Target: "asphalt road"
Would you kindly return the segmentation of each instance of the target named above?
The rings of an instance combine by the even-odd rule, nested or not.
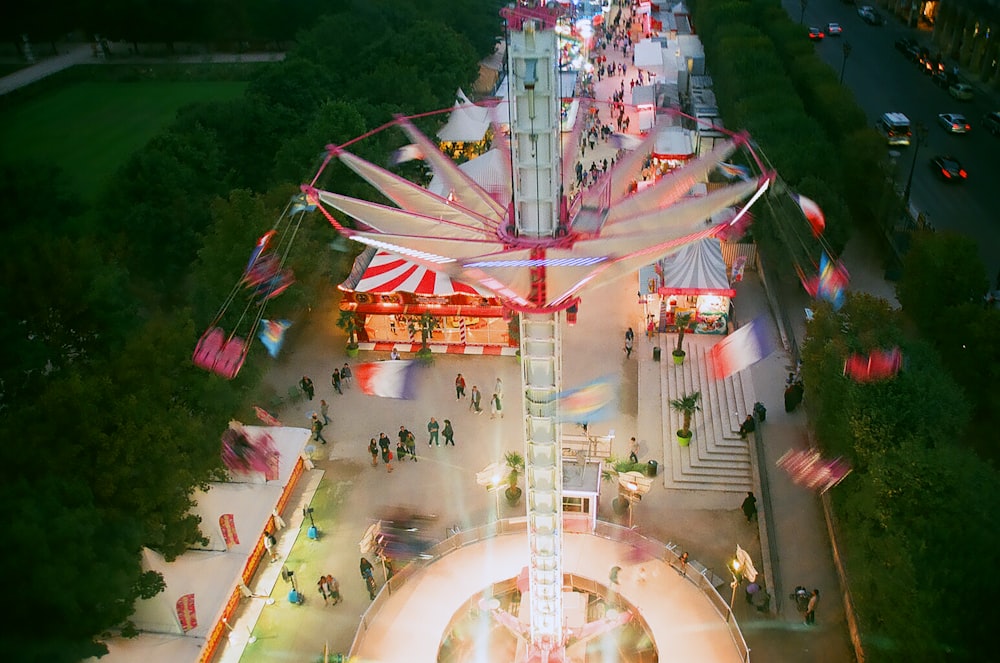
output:
[[[837,0],[809,0],[805,13],[803,40],[808,26],[825,27],[828,22],[839,22],[844,29],[841,37],[825,39],[815,45],[818,55],[839,74],[844,62],[842,42],[850,42],[851,50],[844,69],[844,85],[852,91],[872,126],[882,113],[892,111],[905,113],[914,125],[920,121],[928,127],[927,141],[920,148],[914,164],[916,130],[912,146],[900,148],[895,175],[901,191],[904,187],[912,165],[914,170],[910,205],[925,214],[932,225],[939,230],[953,230],[972,237],[979,243],[980,253],[991,280],[1000,268],[1000,216],[996,212],[1000,174],[997,156],[1000,140],[982,128],[981,118],[989,110],[1000,110],[999,96],[978,86],[975,100],[964,102],[955,100],[893,45],[899,37],[911,37],[934,53],[928,31],[909,28],[880,8],[887,22],[882,26],[869,26],[857,15],[856,6]],[[942,154],[955,156],[970,174],[967,182],[956,185],[940,180],[930,167],[930,158]],[[937,114],[960,113],[966,116],[973,128],[968,135],[951,135],[938,124]],[[783,5],[794,21],[802,13],[799,0],[783,0]]]

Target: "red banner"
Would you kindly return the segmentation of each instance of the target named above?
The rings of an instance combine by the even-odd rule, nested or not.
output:
[[[175,608],[182,630],[187,632],[197,627],[198,623],[197,620],[195,604],[195,597],[193,593],[183,596],[177,600]]]
[[[268,456],[265,473],[265,479],[269,481],[279,480],[279,462],[280,456],[277,451],[274,451]]]
[[[227,547],[233,547],[239,545],[240,541],[235,526],[234,515],[230,513],[219,516],[219,525],[222,535]]]

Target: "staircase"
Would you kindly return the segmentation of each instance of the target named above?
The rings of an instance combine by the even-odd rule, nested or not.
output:
[[[685,335],[686,358],[681,366],[674,365],[672,353],[676,335],[659,334],[658,338],[661,350],[660,375],[663,400],[661,407],[665,465],[663,474],[666,489],[703,490],[741,493],[753,490],[751,453],[747,441],[740,438],[739,428],[756,401],[749,369],[740,371],[721,380],[714,379],[709,372],[708,351],[725,337]],[[700,409],[692,418],[693,439],[688,447],[680,447],[675,432],[682,427],[682,415],[669,406],[670,400],[695,391],[701,391]]]

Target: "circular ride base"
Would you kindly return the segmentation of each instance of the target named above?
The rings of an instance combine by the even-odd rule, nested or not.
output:
[[[728,621],[728,605],[711,584],[688,565],[686,576],[674,567],[674,550],[617,525],[599,521],[595,534],[566,532],[563,537],[564,617],[571,626],[599,621],[609,607],[631,611],[631,621],[587,642],[569,647],[567,661],[585,661],[588,651],[614,652],[618,661],[657,661],[659,647],[670,652],[670,659],[706,662],[746,661],[746,645],[734,619]],[[363,617],[350,656],[382,663],[425,661],[453,662],[487,660],[518,660],[519,642],[479,602],[494,599],[515,618],[521,612],[516,581],[529,560],[525,518],[502,521],[456,534],[427,552],[434,557],[428,561],[411,563],[389,581]],[[608,598],[609,571],[615,566],[621,567],[612,600]]]

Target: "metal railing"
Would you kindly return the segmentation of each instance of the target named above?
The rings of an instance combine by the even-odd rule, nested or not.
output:
[[[727,600],[719,594],[713,582],[716,577],[709,568],[691,563],[680,565],[678,547],[674,544],[665,544],[641,535],[629,528],[604,521],[598,521],[593,535],[609,540],[641,546],[643,550],[671,566],[695,585],[708,600],[726,624],[735,647],[744,663],[750,663],[750,651]],[[360,643],[390,597],[426,566],[433,564],[448,554],[467,545],[501,536],[527,533],[527,519],[523,517],[497,521],[468,530],[459,531],[426,551],[426,558],[408,564],[384,585],[362,617],[350,650],[350,657],[357,656]],[[564,573],[564,585],[607,597],[608,588],[592,579]],[[648,632],[648,626],[639,616],[640,622]],[[493,586],[501,586],[503,582]]]

